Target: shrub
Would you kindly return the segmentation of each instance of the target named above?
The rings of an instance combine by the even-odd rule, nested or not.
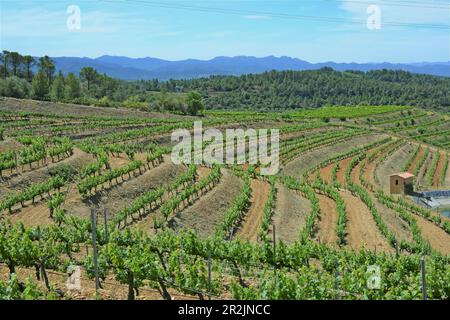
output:
[[[29,97],[31,89],[31,85],[25,80],[15,76],[9,77],[5,79],[0,80],[0,95],[3,96],[18,98],[25,98]]]

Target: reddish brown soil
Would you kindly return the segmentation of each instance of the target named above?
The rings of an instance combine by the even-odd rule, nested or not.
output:
[[[450,160],[449,158],[448,170],[447,168],[446,175],[444,181],[444,187],[449,188],[450,188]]]
[[[440,179],[442,171],[444,167],[445,154],[441,152],[437,168],[434,175],[433,180],[433,187],[439,187],[440,183]]]
[[[337,180],[341,185],[345,185],[345,172],[351,160],[351,158],[346,158],[348,159],[345,159],[340,162],[339,169],[337,172]]]
[[[332,170],[335,164],[336,163],[332,163],[327,166],[320,169],[320,175],[322,179],[326,182],[331,183],[332,181]]]
[[[300,232],[306,224],[306,219],[312,209],[309,201],[298,193],[285,187],[284,185],[276,183],[277,193],[273,218],[273,224],[276,229],[276,237],[277,241],[281,240],[289,244],[290,244],[299,239]],[[272,233],[273,229],[271,225],[269,232]]]
[[[363,175],[364,179],[370,184],[374,186],[376,186],[377,185],[374,178],[375,170],[377,165],[376,161],[371,161],[373,162],[370,162],[366,165],[364,174]]]
[[[432,247],[432,248],[445,255],[450,254],[450,235],[448,234],[442,229],[438,227],[431,222],[419,216],[415,216],[418,225],[421,230],[421,233],[424,239],[428,241]]]
[[[387,252],[391,252],[393,251],[383,236],[379,231],[367,206],[358,198],[346,191],[340,191],[340,194],[346,204],[347,212],[347,231],[348,233],[347,238],[348,246],[353,249],[358,250],[364,246],[367,249]]]
[[[421,146],[419,151],[411,164],[408,169],[409,172],[413,172],[413,171],[417,165],[417,164],[422,157],[425,152],[425,148],[422,146]]]
[[[257,241],[259,229],[262,221],[263,213],[263,209],[268,198],[270,191],[270,185],[266,182],[257,179],[253,179],[251,182],[252,196],[251,201],[251,205],[247,214],[246,215],[241,227],[238,231],[236,235],[237,238],[253,242]]]
[[[350,177],[352,182],[357,183],[355,184],[361,185],[360,178],[359,180],[361,169],[365,163],[364,159],[363,161],[361,161],[355,166],[351,172]]]
[[[336,229],[338,217],[338,214],[336,209],[336,205],[335,201],[331,199],[324,195],[316,194],[319,200],[320,210],[320,218],[317,227],[318,227],[318,231],[316,235],[316,240],[321,243],[323,243],[334,246],[337,240]]]

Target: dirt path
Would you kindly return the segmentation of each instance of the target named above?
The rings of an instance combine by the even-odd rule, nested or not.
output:
[[[415,216],[418,225],[421,231],[423,238],[429,242],[432,248],[445,255],[450,254],[450,236],[442,229],[438,227],[429,221],[419,216]]]
[[[424,186],[424,187],[428,185],[426,177],[427,172],[432,162],[434,152],[430,149],[430,151],[426,159],[422,165],[419,172],[416,177],[415,182],[417,186]]]
[[[362,186],[360,180],[360,174],[362,166],[365,165],[365,160],[361,161],[353,168],[353,169],[350,174],[350,177],[351,181],[361,186]]]
[[[340,194],[346,204],[347,212],[347,243],[350,248],[357,250],[361,249],[363,246],[367,249],[388,252],[392,252],[393,250],[379,231],[367,206],[358,198],[354,196],[349,192],[345,191],[340,191]]]
[[[425,152],[425,148],[422,146],[421,146],[419,151],[411,164],[408,169],[408,172],[413,172],[419,161],[422,157]]]
[[[268,198],[270,191],[270,185],[266,182],[254,178],[251,182],[252,195],[251,200],[251,205],[247,214],[243,222],[236,235],[237,238],[244,240],[248,240],[252,242],[256,242],[258,238],[258,234],[260,226],[262,221],[263,213],[263,209]]]
[[[437,168],[434,175],[433,180],[433,187],[439,187],[440,183],[440,179],[442,171],[444,166],[445,154],[442,152],[440,152],[440,155]]]
[[[318,231],[315,238],[318,242],[333,246],[336,245],[337,237],[336,230],[338,215],[335,201],[331,199],[324,195],[316,194],[319,199],[320,211],[320,218],[318,224]]]
[[[375,171],[377,165],[376,161],[373,161],[366,164],[365,170],[363,174],[364,179],[370,184],[374,186],[375,187],[377,186],[377,182],[376,184],[374,177]]]
[[[340,162],[339,169],[337,172],[337,180],[341,185],[345,185],[346,184],[345,179],[345,171],[346,171],[348,166],[352,159],[353,158],[346,158]]]
[[[273,224],[276,229],[276,239],[281,240],[289,244],[299,239],[300,232],[306,224],[306,219],[311,211],[311,205],[309,201],[296,192],[289,189],[283,185],[276,183],[277,191],[277,195],[275,203],[275,208],[273,218]],[[273,232],[271,225],[269,232]]]
[[[336,163],[332,163],[328,165],[327,166],[320,169],[319,170],[321,178],[326,182],[331,183],[332,181],[332,170],[335,164]]]

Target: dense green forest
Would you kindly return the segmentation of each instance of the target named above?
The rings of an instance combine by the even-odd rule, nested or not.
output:
[[[353,71],[339,72],[329,68],[311,71],[275,71],[239,76],[215,76],[198,79],[161,81],[156,80],[128,81],[114,79],[89,67],[83,68],[78,75],[71,73],[65,75],[56,71],[53,61],[47,55],[37,60],[30,56],[23,56],[16,52],[3,51],[0,55],[0,95],[21,98],[29,98],[85,104],[109,107],[117,107],[121,106],[149,110],[195,114],[203,109],[203,99],[206,109],[248,109],[264,111],[277,111],[321,107],[326,105],[408,105],[446,112],[450,112],[450,79],[427,75],[414,74],[403,71],[380,70],[367,72]]]
[[[209,108],[223,108],[228,109],[237,108],[267,110],[277,110],[320,107],[327,104],[338,105],[409,105],[448,112],[450,108],[450,78],[440,78],[426,75],[412,74],[407,72],[382,70],[378,71],[370,71],[366,73],[353,71],[341,72],[335,71],[330,68],[325,68],[320,70],[310,71],[295,71],[271,72],[255,75],[244,75],[239,77],[221,76],[177,82],[178,85],[190,90],[195,89],[203,93],[206,98],[206,103]]]

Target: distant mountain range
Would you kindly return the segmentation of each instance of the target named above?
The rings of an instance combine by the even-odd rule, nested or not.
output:
[[[319,69],[323,67],[330,67],[338,71],[351,70],[365,71],[383,69],[408,71],[414,73],[428,74],[432,75],[450,77],[450,61],[432,63],[426,62],[405,64],[381,63],[339,63],[333,62],[313,63],[290,57],[278,57],[270,56],[261,58],[248,56],[226,57],[217,57],[210,60],[201,60],[191,59],[176,61],[169,61],[150,57],[144,58],[133,58],[118,56],[109,56],[105,55],[97,58],[59,57],[53,57],[57,69],[66,73],[70,72],[79,73],[80,69],[87,66],[95,68],[98,72],[103,73],[115,78],[126,80],[153,79],[166,80],[171,78],[176,79],[205,77],[213,75],[239,75],[253,73],[260,73],[272,70],[294,70],[298,71]]]

